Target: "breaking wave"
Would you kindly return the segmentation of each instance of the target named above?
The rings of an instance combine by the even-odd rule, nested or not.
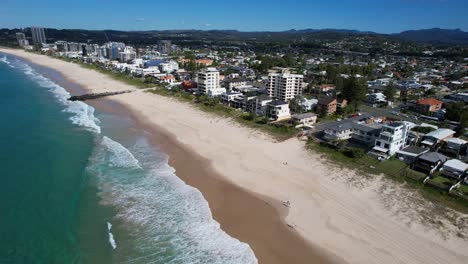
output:
[[[99,125],[99,121],[94,115],[94,108],[82,102],[78,101],[71,101],[67,100],[70,96],[69,92],[59,85],[35,71],[32,67],[27,64],[17,61],[16,66],[20,69],[31,79],[54,94],[55,97],[64,107],[63,111],[72,114],[70,118],[73,124],[83,127],[93,132],[97,133],[101,133],[101,129]]]
[[[111,231],[112,225],[111,223],[107,222],[107,227],[108,231],[109,241],[110,244],[113,249],[116,249],[117,247],[114,237]]]
[[[0,58],[0,62],[4,63],[8,66],[12,68],[16,68],[15,66],[11,64],[11,63],[8,59],[6,55],[4,55],[4,56]]]
[[[117,258],[127,263],[212,263],[235,264],[233,263],[252,264],[257,263],[257,259],[248,244],[241,242],[225,233],[213,218],[208,203],[197,189],[186,184],[176,176],[175,171],[168,163],[168,156],[152,147],[145,138],[140,138],[128,148],[106,136],[101,136],[100,122],[94,115],[94,108],[82,102],[77,101],[73,102],[66,100],[70,95],[65,89],[37,72],[30,66],[18,60],[14,66],[22,71],[30,78],[54,94],[55,98],[64,106],[64,112],[71,113],[70,120],[75,124],[96,133],[97,144],[86,169],[96,179],[102,204],[114,208],[116,212],[113,222],[119,231],[125,229],[125,239],[118,239],[122,233],[114,231],[112,223],[107,222],[108,240]],[[118,249],[116,240],[120,242]],[[6,56],[1,61],[7,60]]]
[[[115,219],[133,234],[132,239],[133,254],[124,258],[138,261],[138,263],[241,263],[257,263],[257,259],[249,246],[230,236],[221,229],[219,223],[213,219],[207,202],[198,190],[186,184],[175,175],[175,171],[168,163],[168,156],[156,150],[150,146],[146,139],[141,138],[128,149],[107,137],[103,137],[92,157],[88,171],[97,176],[101,199],[103,204],[115,208],[117,212]]]

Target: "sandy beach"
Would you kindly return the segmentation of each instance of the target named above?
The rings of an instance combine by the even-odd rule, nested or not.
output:
[[[189,184],[199,189],[208,201],[214,217],[225,231],[240,240],[250,244],[261,263],[468,263],[467,239],[468,217],[452,210],[443,208],[423,198],[420,194],[379,176],[366,178],[351,171],[331,165],[318,155],[305,150],[304,143],[296,139],[278,142],[266,135],[241,126],[232,121],[202,112],[189,104],[139,90],[134,92],[109,98],[129,111],[153,137],[154,143],[170,155],[170,162],[177,170],[176,174]],[[93,92],[126,90],[135,88],[94,71],[83,68],[76,64],[18,50],[0,49],[0,51],[24,58],[36,64],[57,70],[67,78]],[[287,200],[291,202],[291,208],[285,208],[281,203]]]

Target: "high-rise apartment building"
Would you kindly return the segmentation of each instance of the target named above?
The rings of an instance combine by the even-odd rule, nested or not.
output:
[[[284,101],[290,100],[299,95],[302,95],[302,91],[303,75],[297,74],[291,74],[288,69],[280,69],[275,72],[270,72],[268,76],[268,85],[267,87],[268,91],[268,95]]]
[[[171,40],[160,40],[158,43],[158,51],[163,54],[169,54],[172,50],[172,44]]]
[[[210,91],[215,91],[220,89],[219,76],[219,72],[216,68],[212,67],[210,67],[198,73],[198,86],[202,94],[209,94],[212,92]]]
[[[46,43],[46,38],[44,28],[40,27],[31,27],[31,31],[34,45],[42,44]]]
[[[16,36],[19,46],[21,46],[21,47],[29,45],[29,43],[27,39],[26,38],[25,34],[21,32],[17,32],[19,33],[16,33]]]

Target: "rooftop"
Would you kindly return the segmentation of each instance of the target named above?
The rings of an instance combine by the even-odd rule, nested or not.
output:
[[[324,98],[319,98],[318,103],[319,104],[324,105],[328,105],[335,100],[337,99],[333,97],[322,97]]]
[[[443,166],[445,167],[446,166],[452,168],[454,168],[461,171],[466,171],[468,168],[468,164],[465,163],[457,159],[450,159],[452,160],[448,160]]]
[[[394,123],[389,123],[385,125],[388,126],[395,128],[401,126],[402,124],[398,122],[392,122]]]
[[[442,101],[432,98],[427,98],[425,99],[421,99],[417,101],[417,104],[426,105],[439,105],[443,103]]]
[[[329,127],[328,129],[330,130],[337,131],[343,131],[351,129],[353,129],[354,125],[354,123],[350,122],[346,122],[344,123],[334,124],[334,125]]]
[[[314,113],[304,113],[300,114],[297,114],[292,116],[292,118],[297,119],[301,119],[308,118],[316,116],[318,116]]]
[[[464,140],[459,138],[451,138],[447,140],[448,142],[460,145],[466,144],[468,142]]]
[[[374,124],[370,125],[365,124],[353,123],[353,128],[361,131],[368,132],[377,131],[381,129],[382,125],[380,124]]]
[[[419,158],[421,160],[428,161],[432,163],[435,163],[439,161],[445,162],[447,159],[447,157],[439,153],[435,152],[430,152],[422,154]]]
[[[285,105],[285,104],[287,105],[288,103],[284,101],[278,100],[274,101],[272,101],[268,103],[268,104],[272,106],[276,106]]]
[[[442,128],[440,128],[425,135],[425,137],[431,137],[435,138],[439,140],[441,140],[450,136],[454,135],[456,132],[450,129]]]
[[[420,147],[414,146],[409,146],[405,148],[398,152],[403,152],[415,154],[420,154],[426,152],[428,149]]]

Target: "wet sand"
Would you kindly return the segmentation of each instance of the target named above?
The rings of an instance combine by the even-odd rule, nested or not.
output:
[[[176,169],[176,175],[190,185],[201,191],[204,197],[208,202],[214,218],[220,224],[222,229],[230,235],[250,245],[260,263],[278,264],[283,263],[345,263],[337,258],[325,254],[326,250],[315,247],[303,239],[294,229],[286,224],[284,220],[289,210],[279,201],[267,197],[254,194],[226,180],[214,170],[209,161],[182,144],[167,131],[127,108],[123,105],[109,98],[87,102],[101,112],[112,113],[133,120],[137,126],[133,128],[145,131],[153,146],[161,150],[169,156],[169,164]],[[69,80],[56,71],[42,66],[36,66],[39,72],[50,78],[73,94],[81,94],[86,92],[86,88]]]
[[[252,193],[226,180],[213,169],[210,162],[179,142],[166,130],[148,121],[144,117],[133,112],[117,102],[109,99],[90,101],[90,105],[99,110],[130,118],[136,122],[136,129],[144,130],[154,146],[169,155],[169,164],[176,169],[176,175],[190,185],[201,191],[204,197],[208,202],[214,219],[220,223],[222,229],[230,235],[250,245],[260,263],[278,264],[283,263],[345,263],[345,261],[333,256],[325,250],[315,247],[306,241],[292,228],[287,225],[284,220],[289,210],[279,201]]]

